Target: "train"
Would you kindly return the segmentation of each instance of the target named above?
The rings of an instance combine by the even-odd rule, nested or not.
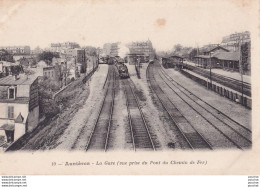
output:
[[[125,63],[125,59],[123,59],[119,57],[119,58],[116,59],[116,63],[115,64],[118,70],[119,76],[121,78],[129,78],[129,74],[127,66],[123,63]]]
[[[179,56],[173,55],[175,56],[171,56],[167,58],[163,57],[162,59],[162,63],[163,67],[167,69],[168,68],[177,68],[182,69],[183,67],[183,58]]]
[[[108,65],[112,65],[116,63],[116,58],[114,57],[109,57],[108,60]]]
[[[120,79],[121,78],[129,78],[129,75],[127,66],[125,64],[121,64],[117,66],[119,74]]]
[[[99,64],[107,64],[111,65],[116,63],[116,57],[113,57],[107,56],[105,57],[100,57],[99,60]]]

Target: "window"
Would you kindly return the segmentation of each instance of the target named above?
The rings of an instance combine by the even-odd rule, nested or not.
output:
[[[8,117],[9,119],[13,119],[14,117],[14,106],[8,106]]]
[[[9,99],[15,99],[15,88],[9,88]]]

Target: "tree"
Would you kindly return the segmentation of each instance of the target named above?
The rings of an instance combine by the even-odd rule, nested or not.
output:
[[[250,70],[249,69],[250,59],[250,49],[251,43],[249,42],[247,42],[241,45],[241,47],[242,63],[241,61],[242,65],[241,63],[243,70],[242,68],[243,72],[246,71]]]
[[[194,58],[194,57],[198,55],[198,50],[195,48],[193,48],[189,55],[189,60],[191,60],[191,62]]]
[[[97,56],[97,49],[95,47],[89,46],[85,46],[87,47],[84,47],[86,55],[93,56]]]
[[[41,116],[51,117],[56,115],[59,111],[59,110],[58,106],[54,100],[53,101],[52,95],[59,90],[60,87],[59,86],[56,82],[51,80],[46,77],[44,77],[44,80],[40,82],[39,83],[39,100],[40,116],[43,117]]]
[[[14,62],[14,60],[13,55],[12,55],[7,51],[3,49],[1,49],[0,52],[0,60],[3,61]]]
[[[55,56],[55,58],[59,58],[59,55],[60,54],[51,52],[45,51],[39,54],[38,55],[38,60],[41,61],[41,60],[45,61],[48,66],[52,65],[52,60]]]
[[[177,52],[181,51],[182,47],[183,48],[181,44],[176,44],[175,46],[174,44],[173,51],[173,52]]]
[[[28,76],[35,74],[35,72],[29,69],[25,69],[24,71],[25,75],[29,75]]]

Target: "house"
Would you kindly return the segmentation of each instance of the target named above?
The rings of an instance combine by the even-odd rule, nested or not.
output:
[[[14,56],[12,54],[8,53],[9,52],[3,49],[0,49],[0,60],[3,61],[14,62]]]
[[[68,49],[66,53],[66,57],[71,60],[75,59],[74,60],[75,63],[80,63],[81,65],[81,69],[79,71],[83,73],[87,72],[86,71],[87,66],[86,62],[86,58],[85,51],[84,49],[77,48],[73,49]]]
[[[28,132],[32,131],[38,124],[39,118],[38,83],[38,78],[34,76],[29,77],[24,74],[20,74],[19,76],[15,75],[16,76],[7,76],[0,79],[0,110],[1,108],[0,117],[0,137],[4,137],[4,141],[10,143],[16,140],[23,135]]]
[[[56,68],[53,66],[49,66],[47,67],[43,67],[43,71],[42,69],[43,73],[43,76],[48,78],[52,80],[56,80]]]
[[[26,68],[31,67],[35,67],[36,65],[36,59],[32,57],[23,57],[18,60],[16,61],[19,61],[22,66]]]

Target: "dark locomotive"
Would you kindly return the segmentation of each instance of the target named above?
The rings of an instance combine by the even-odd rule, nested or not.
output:
[[[125,60],[119,57],[119,59],[118,57],[115,64],[118,70],[119,76],[121,78],[129,78],[128,68],[127,67],[124,63],[125,63]]]

